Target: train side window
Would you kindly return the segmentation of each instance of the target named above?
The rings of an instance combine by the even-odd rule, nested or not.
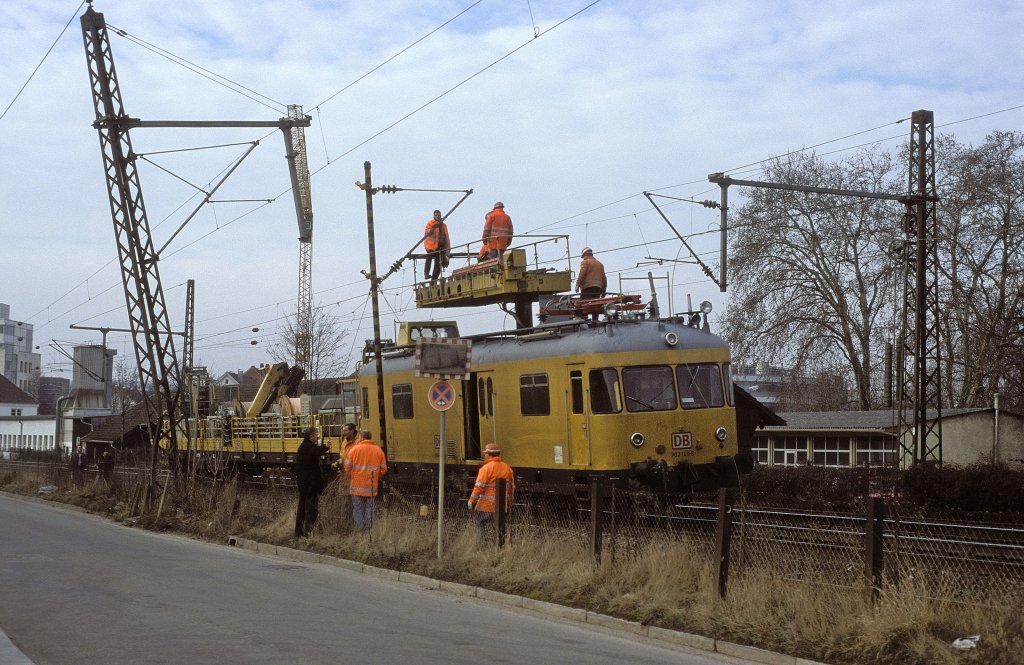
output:
[[[494,389],[493,388],[493,381],[491,377],[486,378],[487,415],[493,417],[494,413],[493,402]]]
[[[487,415],[486,406],[486,396],[487,398],[486,383],[483,379],[477,382],[478,386],[478,400],[480,415],[485,416]]]
[[[675,409],[677,404],[672,368],[668,366],[643,366],[641,367],[630,367],[622,369],[622,377],[625,394],[626,407],[629,412],[639,412],[669,410]]]
[[[413,418],[413,409],[412,388],[412,384],[397,384],[392,387],[392,410],[394,419],[409,419]]]
[[[583,390],[582,371],[570,371],[570,384],[571,406],[572,414],[583,414]]]
[[[549,384],[547,374],[526,374],[520,376],[520,390],[521,414],[525,416],[534,415],[550,415],[550,407]]]
[[[591,401],[591,412],[596,413],[617,413],[621,411],[621,402],[619,398],[619,380],[617,370],[612,368],[590,370],[589,378]]]
[[[370,418],[369,406],[368,387],[362,387],[362,417],[366,419]]]
[[[735,406],[732,376],[731,371],[731,363],[724,363],[722,367],[722,372],[724,380],[726,399],[726,403],[730,406]]]
[[[686,409],[717,407],[721,407],[724,403],[720,369],[717,364],[691,364],[687,365],[679,365],[676,370],[679,387],[679,395],[680,405]]]

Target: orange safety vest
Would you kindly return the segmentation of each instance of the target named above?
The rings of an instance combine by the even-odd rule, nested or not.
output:
[[[502,251],[509,247],[513,234],[513,227],[511,217],[505,213],[503,209],[496,208],[486,215],[482,239],[490,249]]]
[[[514,491],[514,475],[510,466],[498,456],[489,459],[479,470],[470,500],[475,506],[475,510],[483,512],[496,512],[496,494],[497,480],[502,478],[507,481],[505,507],[507,513],[510,508]]]
[[[377,495],[380,479],[387,471],[387,463],[383,451],[373,441],[363,440],[350,449],[344,461],[344,468],[349,477],[350,483],[349,493],[352,495],[372,497]]]
[[[449,238],[447,226],[444,222],[436,222],[432,217],[426,224],[424,235],[424,247],[428,252],[432,252],[449,247]]]

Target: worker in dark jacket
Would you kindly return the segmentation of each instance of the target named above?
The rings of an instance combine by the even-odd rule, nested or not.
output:
[[[319,444],[319,431],[315,428],[309,428],[304,433],[304,437],[297,450],[295,461],[295,472],[299,495],[295,527],[295,537],[299,538],[309,535],[317,519],[319,498],[325,488],[325,480],[320,456],[327,450]]]

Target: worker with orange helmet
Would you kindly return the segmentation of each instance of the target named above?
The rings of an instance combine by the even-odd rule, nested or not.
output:
[[[499,201],[494,204],[494,208],[485,217],[485,224],[482,237],[484,245],[488,250],[490,258],[497,258],[509,247],[513,234],[513,226],[511,218],[504,210],[504,204]]]
[[[511,505],[515,482],[512,468],[502,460],[500,447],[495,443],[488,443],[484,450],[484,463],[479,469],[473,491],[468,503],[470,510],[474,511],[474,521],[480,530],[481,537],[486,537],[487,525],[493,522],[496,509],[497,481],[503,478],[506,482],[505,513],[509,511]]]
[[[450,255],[450,241],[447,227],[439,210],[434,210],[432,219],[428,220],[425,227],[423,243],[424,249],[428,252],[424,268],[424,279],[430,279],[432,283],[437,281],[444,266],[447,266]]]
[[[604,297],[607,287],[607,278],[603,264],[594,257],[593,249],[586,247],[581,251],[581,261],[576,282],[576,290],[580,292],[582,298],[597,298]]]
[[[371,440],[371,433],[364,429],[360,434],[361,440],[350,448],[343,462],[344,468],[349,480],[349,491],[353,505],[353,518],[356,530],[361,531],[370,529],[373,519],[374,506],[373,502],[378,492],[381,477],[387,473],[387,463],[385,455],[379,446]]]

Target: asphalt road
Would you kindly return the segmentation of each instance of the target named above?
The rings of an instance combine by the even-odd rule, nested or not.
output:
[[[4,648],[3,632],[36,665],[184,663],[252,664],[256,663],[349,664],[400,663],[404,665],[522,663],[537,665],[645,663],[683,665],[707,665],[738,662],[713,655],[672,650],[654,644],[471,599],[429,591],[323,565],[299,564],[232,548],[133,529],[95,517],[0,496],[0,661],[17,654]]]

